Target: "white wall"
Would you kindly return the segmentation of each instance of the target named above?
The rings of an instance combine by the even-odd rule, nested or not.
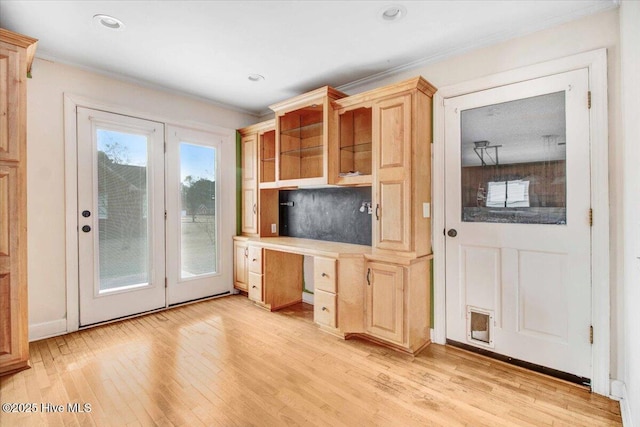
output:
[[[472,80],[489,75],[604,47],[608,49],[608,79],[610,195],[611,293],[611,348],[612,378],[622,378],[624,369],[623,352],[616,351],[621,343],[623,319],[622,304],[623,235],[622,226],[622,170],[617,166],[623,163],[619,137],[621,127],[620,112],[619,37],[619,21],[618,10],[611,10],[505,42],[434,62],[427,61],[415,67],[374,80],[340,87],[345,92],[353,94],[419,75],[424,77],[437,88]]]
[[[621,43],[620,47],[621,69],[622,105],[621,115],[622,127],[622,138],[624,189],[624,228],[626,237],[624,248],[624,287],[622,298],[624,302],[623,310],[625,314],[624,322],[623,345],[619,350],[624,356],[625,368],[622,378],[626,386],[626,395],[622,405],[624,421],[640,427],[640,312],[638,308],[640,304],[640,218],[640,171],[638,167],[640,160],[640,87],[638,80],[640,73],[640,2],[630,1],[623,1],[620,10],[620,31]]]
[[[66,331],[65,234],[64,140],[63,123],[63,93],[86,97],[101,103],[126,107],[129,111],[137,111],[155,117],[196,124],[214,125],[230,129],[236,129],[256,121],[256,117],[230,110],[187,97],[147,88],[69,66],[37,58],[32,69],[33,78],[28,81],[27,115],[28,119],[27,141],[28,170],[27,175],[28,199],[28,264],[30,337],[38,338]]]

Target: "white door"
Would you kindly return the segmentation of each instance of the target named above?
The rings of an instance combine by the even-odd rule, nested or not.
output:
[[[585,378],[591,378],[590,321],[591,317],[590,232],[590,171],[588,89],[588,71],[584,69],[451,98],[445,101],[446,255],[446,299],[447,339]]]
[[[116,114],[82,108],[77,109],[78,149],[78,202],[80,325],[84,326],[104,321],[165,307],[164,222],[164,124]]]
[[[227,293],[232,290],[232,254],[230,248],[234,227],[228,219],[234,219],[235,203],[228,195],[234,192],[225,190],[233,187],[233,177],[235,163],[229,153],[231,145],[226,136],[170,126],[167,130],[168,137],[167,152],[167,272],[169,305]],[[222,247],[219,242],[226,242]]]

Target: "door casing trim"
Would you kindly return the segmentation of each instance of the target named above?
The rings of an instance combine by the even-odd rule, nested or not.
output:
[[[120,105],[100,102],[89,98],[68,93],[64,93],[63,102],[64,123],[65,197],[65,247],[66,311],[66,330],[60,333],[69,333],[79,330],[80,318],[79,320],[80,302],[79,298],[78,231],[77,209],[78,205],[77,182],[77,130],[76,115],[77,107],[82,107],[109,112],[162,123],[166,127],[170,125],[212,133],[218,135],[235,144],[235,130],[213,125],[184,121],[178,121],[168,118],[139,111]],[[235,192],[231,192],[232,202],[235,207]]]
[[[591,167],[591,206],[593,210],[593,224],[591,231],[592,324],[595,338],[592,347],[592,364],[591,387],[594,393],[610,396],[610,286],[609,215],[607,69],[607,50],[603,48],[571,56],[508,71],[441,88],[434,95],[434,133],[432,171],[433,240],[434,264],[434,326],[433,343],[446,344],[446,320],[445,293],[446,289],[445,260],[445,235],[439,231],[445,229],[445,128],[444,103],[445,99],[506,85],[584,68],[588,68],[591,96],[590,123],[589,127]]]

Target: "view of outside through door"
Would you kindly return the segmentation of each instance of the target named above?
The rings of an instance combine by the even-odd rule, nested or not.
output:
[[[524,223],[533,224],[566,224],[566,145],[565,92],[558,92],[549,94],[461,111],[461,165],[462,221],[469,222]]]
[[[217,251],[216,240],[217,236],[216,207],[216,149],[212,147],[197,145],[181,142],[180,147],[181,212],[181,272],[180,277],[183,279],[217,272]]]
[[[99,288],[101,292],[147,284],[149,280],[149,248],[147,211],[148,203],[147,169],[148,149],[146,136],[119,132],[103,129],[97,129],[97,156],[99,243]]]

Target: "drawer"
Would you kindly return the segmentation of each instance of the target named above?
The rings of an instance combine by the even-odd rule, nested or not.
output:
[[[337,324],[336,298],[335,294],[319,290],[315,290],[314,295],[314,320],[316,323],[336,328]]]
[[[249,246],[248,251],[248,268],[249,272],[251,272],[259,274],[263,274],[262,263],[262,255],[263,251],[261,247]]]
[[[249,274],[248,287],[248,298],[254,301],[263,302],[263,275],[250,272]]]
[[[333,293],[337,293],[337,281],[336,277],[337,267],[336,269],[337,263],[336,259],[318,257],[314,257],[314,289]]]

